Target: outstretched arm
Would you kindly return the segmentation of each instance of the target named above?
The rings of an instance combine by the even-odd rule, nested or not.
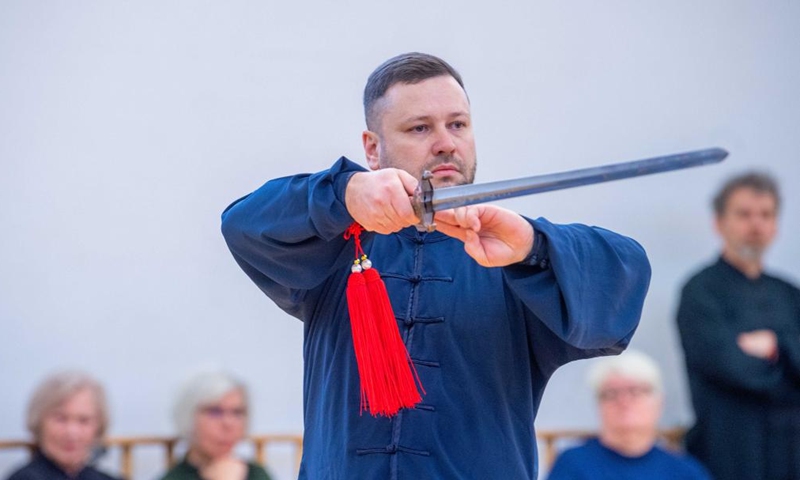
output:
[[[222,213],[222,233],[236,261],[254,282],[285,311],[301,319],[307,314],[303,307],[312,303],[306,298],[307,292],[321,284],[337,268],[345,268],[353,256],[341,234],[353,220],[344,203],[345,191],[350,177],[364,168],[342,157],[327,171],[281,178],[270,181],[252,193],[233,203]]]
[[[314,174],[304,174],[272,180],[251,194],[235,202],[224,211],[222,217],[222,232],[235,259],[252,280],[285,311],[302,319],[310,312],[305,307],[313,307],[314,299],[309,297],[309,292],[324,282],[337,269],[345,269],[354,256],[341,235],[353,221],[359,222],[366,230],[387,234],[417,223],[410,199],[418,181],[405,171],[391,168],[370,172],[343,157],[328,170]]]
[[[602,228],[578,224],[557,225],[540,218],[531,222],[538,240],[532,255],[522,263],[509,265],[503,269],[510,287],[522,298],[526,305],[547,328],[568,345],[579,350],[571,352],[569,360],[623,351],[639,322],[651,275],[650,265],[643,248],[633,239]]]
[[[546,374],[569,360],[620,352],[628,343],[639,321],[650,278],[650,267],[643,248],[632,239],[601,228],[577,224],[555,225],[543,219],[532,221],[506,209],[490,205],[475,205],[436,213],[437,229],[464,242],[465,251],[480,264],[489,267],[502,267],[508,285],[531,314],[531,337],[540,367]]]
[[[643,249],[633,240],[604,229],[582,225],[554,225],[542,219],[533,222],[512,211],[491,205],[474,205],[436,213],[437,229],[464,242],[465,249],[479,264],[489,267],[507,267],[506,274],[509,284],[526,304],[549,329],[568,344],[581,349],[600,349],[625,346],[619,342],[627,341],[638,323],[650,277],[650,267]]]

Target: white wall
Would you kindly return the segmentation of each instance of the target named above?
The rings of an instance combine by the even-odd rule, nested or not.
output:
[[[637,238],[650,253],[654,276],[643,319],[632,345],[653,354],[665,367],[669,393],[664,425],[686,424],[691,418],[673,318],[678,287],[692,269],[714,257],[716,246],[707,205],[714,189],[730,174],[752,166],[768,169],[781,179],[784,191],[782,232],[768,259],[773,270],[798,280],[800,188],[800,3],[789,1],[539,1],[459,2],[77,1],[6,1],[0,3],[0,393],[0,438],[25,438],[22,416],[32,388],[47,372],[64,367],[80,367],[95,373],[108,386],[114,415],[111,435],[171,434],[169,407],[176,387],[188,374],[210,364],[231,368],[251,383],[255,401],[254,432],[300,432],[302,428],[302,325],[273,306],[234,264],[219,233],[219,215],[225,205],[272,177],[324,168],[342,154],[362,162],[360,97],[367,74],[386,57],[414,49],[441,55],[462,72],[473,103],[479,155],[478,182],[536,174],[716,146],[728,148],[732,154],[723,165],[508,201],[503,204],[527,215],[606,226]],[[576,363],[555,374],[539,415],[539,428],[595,426],[593,406],[583,382],[584,364]],[[11,468],[12,459],[0,455],[0,478]]]

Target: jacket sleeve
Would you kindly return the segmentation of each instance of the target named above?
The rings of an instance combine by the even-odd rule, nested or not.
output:
[[[774,404],[796,406],[800,405],[800,290],[786,283],[788,301],[791,303],[789,307],[793,314],[793,321],[783,329],[776,332],[778,339],[778,364],[783,367],[785,379],[780,388],[770,391]]]
[[[745,354],[737,345],[737,336],[739,332],[727,325],[721,300],[715,297],[708,287],[697,281],[691,281],[683,288],[677,318],[679,331],[685,354],[687,368],[700,374],[709,382],[721,388],[738,390],[744,392],[767,395],[782,385],[784,374],[780,365],[768,360],[761,359]]]
[[[222,233],[235,260],[246,273],[277,305],[288,313],[303,320],[311,313],[306,309],[313,305],[313,299],[308,298],[309,293],[324,282],[336,268],[344,268],[353,257],[353,251],[347,250],[342,234],[353,221],[344,204],[344,193],[350,176],[364,168],[342,157],[330,169],[314,174],[304,174],[271,180],[254,192],[234,202],[222,213]]]
[[[546,359],[552,365],[540,365],[547,372],[568,361],[600,355],[620,353],[628,344],[639,322],[651,275],[650,265],[643,248],[634,240],[601,228],[575,224],[567,225],[555,225],[541,218],[532,222],[535,230],[544,236],[546,262],[535,266],[526,265],[507,267],[505,273],[509,286],[540,323],[544,324],[549,332],[561,341],[560,343],[532,341],[537,342],[538,351],[548,350],[546,355],[536,355],[541,359]]]

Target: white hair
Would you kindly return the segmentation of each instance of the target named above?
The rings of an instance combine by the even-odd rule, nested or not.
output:
[[[230,392],[238,390],[243,394],[245,407],[248,407],[248,395],[246,387],[239,379],[225,372],[217,371],[198,374],[185,383],[178,396],[174,408],[173,415],[178,434],[185,439],[189,439],[193,433],[195,416],[199,408],[216,402]]]
[[[617,356],[600,358],[591,366],[587,375],[587,380],[595,395],[599,395],[603,383],[611,376],[615,374],[646,383],[652,387],[656,393],[662,393],[663,387],[661,372],[657,363],[649,356],[637,350],[630,349]]]
[[[36,442],[40,441],[42,423],[45,416],[78,393],[84,390],[90,390],[94,397],[97,411],[98,427],[95,439],[99,439],[105,434],[109,421],[108,409],[104,390],[101,384],[87,373],[80,371],[62,371],[49,376],[37,387],[28,404],[26,423],[29,430],[33,435]]]

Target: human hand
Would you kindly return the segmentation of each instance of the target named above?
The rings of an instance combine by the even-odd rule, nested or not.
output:
[[[492,205],[474,205],[436,212],[434,219],[437,230],[464,242],[466,252],[482,266],[491,267],[505,266],[524,260],[533,248],[534,230],[530,223],[515,212]]]
[[[385,168],[376,171],[355,173],[351,177],[345,190],[345,203],[348,211],[355,221],[359,223],[365,230],[385,234],[396,232],[406,227],[419,223],[412,206],[411,199],[418,182],[413,176],[403,170],[392,168]]]
[[[232,456],[226,456],[213,460],[200,469],[200,476],[205,480],[244,480],[248,472],[248,467],[244,462]]]
[[[757,358],[769,360],[777,358],[778,352],[778,343],[777,336],[774,331],[767,329],[761,329],[742,333],[737,336],[737,343],[740,349],[746,354]]]

